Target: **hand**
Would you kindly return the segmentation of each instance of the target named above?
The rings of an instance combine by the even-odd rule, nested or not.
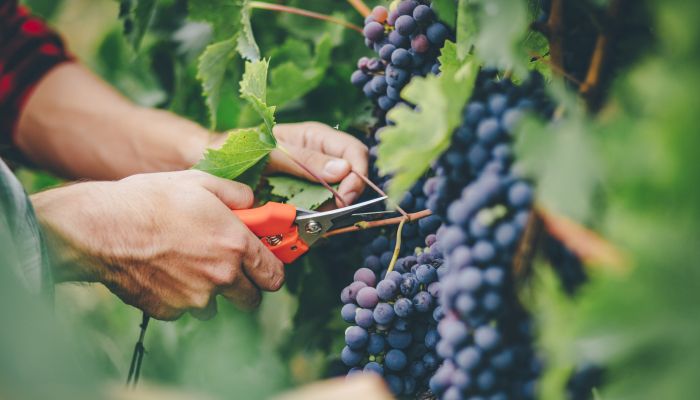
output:
[[[284,124],[276,125],[273,132],[280,146],[284,147],[298,161],[330,183],[340,183],[338,192],[347,204],[353,203],[360,195],[364,189],[364,181],[359,177],[351,172],[352,170],[366,177],[368,169],[368,150],[364,144],[349,134],[334,129],[327,125],[316,122],[302,122],[304,123]],[[279,172],[293,175],[312,181],[317,180],[301,168],[280,150],[272,151],[266,173],[272,173]],[[217,135],[212,142],[212,147],[220,147],[226,139],[226,135]],[[335,201],[338,207],[342,206],[341,201]]]
[[[216,314],[216,295],[220,294],[244,310],[256,307],[261,300],[260,289],[274,291],[280,288],[284,279],[283,264],[236,218],[231,209],[250,208],[253,203],[253,193],[247,186],[215,177],[199,171],[189,171],[137,175],[115,182],[96,182],[80,183],[48,191],[32,196],[36,212],[49,240],[56,281],[80,280],[103,283],[126,303],[139,308],[156,319],[173,320],[188,311],[203,320]]]

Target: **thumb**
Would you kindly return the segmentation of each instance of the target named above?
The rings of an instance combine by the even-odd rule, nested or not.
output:
[[[192,173],[193,177],[201,186],[215,195],[225,204],[231,209],[246,209],[252,207],[254,202],[254,195],[252,189],[248,186],[244,184],[221,178],[215,176],[201,171],[191,170],[185,172]]]
[[[328,182],[335,183],[340,181],[350,173],[351,169],[350,163],[344,159],[331,156],[318,151],[297,146],[291,145],[286,145],[287,154],[280,150],[274,150],[271,154],[270,162],[268,167],[271,172],[282,172],[306,179],[312,181],[317,181],[314,177],[293,161],[292,157]]]

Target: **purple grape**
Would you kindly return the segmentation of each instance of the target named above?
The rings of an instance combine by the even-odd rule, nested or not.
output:
[[[358,308],[355,313],[354,320],[350,323],[354,322],[359,326],[363,328],[367,329],[371,328],[374,324],[373,312],[369,309],[363,308]]]
[[[456,362],[459,367],[465,370],[470,371],[476,368],[479,364],[482,358],[481,353],[477,348],[473,347],[466,347],[458,352],[455,359]]]
[[[448,36],[449,32],[447,28],[442,23],[436,22],[428,27],[426,31],[426,35],[430,42],[436,45],[442,45]]]
[[[384,368],[378,363],[373,361],[368,363],[364,366],[363,371],[366,373],[375,373],[381,376],[384,374]]]
[[[508,191],[508,199],[510,204],[514,207],[519,209],[527,207],[532,203],[532,190],[528,184],[524,182],[516,182]]]
[[[489,118],[480,122],[477,128],[477,136],[480,140],[489,145],[493,145],[499,138],[501,133],[501,129],[497,119],[493,118]]]
[[[397,49],[395,45],[389,43],[382,46],[379,52],[379,54],[380,58],[386,61],[390,61],[392,57],[393,52]]]
[[[397,285],[392,279],[385,279],[381,281],[377,284],[377,293],[378,297],[382,300],[387,301],[391,299],[396,295],[397,291]]]
[[[380,96],[378,99],[378,104],[381,109],[385,111],[387,111],[394,107],[396,105],[397,101],[390,98],[391,97],[385,96]]]
[[[346,345],[341,352],[341,359],[344,364],[348,366],[355,366],[359,364],[363,358],[361,353],[355,351],[351,349]]]
[[[478,263],[485,264],[489,262],[495,258],[496,252],[494,246],[488,241],[481,240],[476,242],[472,249],[472,253],[474,261]]]
[[[416,21],[414,20],[412,16],[406,15],[400,15],[396,21],[395,24],[396,31],[400,34],[404,36],[408,36],[414,33],[417,27]]]
[[[427,37],[423,34],[419,34],[414,37],[411,41],[411,48],[417,53],[423,53],[427,52],[430,48],[430,44]]]
[[[402,48],[406,49],[410,47],[410,39],[406,36],[401,35],[398,31],[394,30],[389,33],[388,39],[391,44],[398,48]]]
[[[408,348],[411,343],[412,339],[412,333],[393,329],[389,332],[387,336],[387,341],[390,346],[396,349],[404,349]]]
[[[390,65],[386,69],[386,80],[387,84],[391,86],[396,87],[402,86],[406,84],[410,76],[406,70]]]
[[[346,329],[345,334],[345,342],[348,347],[353,350],[359,350],[363,348],[366,344],[368,340],[369,336],[367,331],[363,328],[358,326],[351,326]]]
[[[437,279],[437,274],[435,268],[430,265],[424,264],[419,265],[416,271],[416,277],[420,283],[427,285],[433,282]]]
[[[402,0],[397,6],[396,11],[397,11],[399,15],[403,16],[404,15],[411,15],[418,4],[418,2],[414,0]]]
[[[408,67],[412,64],[412,59],[411,55],[407,50],[402,48],[398,48],[392,53],[391,58],[391,63],[398,67],[402,67],[403,68]]]
[[[418,293],[413,297],[413,304],[416,311],[423,313],[427,312],[430,310],[433,303],[433,298],[427,291],[422,291]]]
[[[355,313],[358,307],[354,304],[350,303],[344,305],[341,310],[341,315],[344,321],[345,321],[349,323],[354,323],[355,321]]]
[[[434,16],[434,14],[430,7],[420,4],[414,9],[412,14],[414,18],[417,22],[422,23],[429,22]]]
[[[371,269],[367,268],[360,268],[355,272],[354,277],[354,281],[359,281],[363,282],[368,286],[374,287],[376,282],[376,275]]]
[[[413,311],[413,303],[406,298],[399,298],[394,304],[394,311],[396,315],[402,318],[406,318],[406,317],[410,316]]]
[[[384,362],[386,367],[391,370],[396,371],[401,371],[406,366],[407,362],[407,358],[404,352],[398,349],[392,349],[387,352]]]
[[[360,70],[356,70],[351,76],[351,82],[354,86],[361,87],[365,84],[370,80],[370,76],[366,74],[362,71]]]
[[[372,21],[365,25],[363,32],[366,38],[373,42],[377,42],[381,41],[384,36],[384,26],[378,22]]]
[[[374,320],[379,324],[384,325],[388,324],[393,320],[395,315],[393,307],[387,303],[380,303],[376,305],[376,306],[373,312]]]
[[[489,326],[484,326],[476,329],[474,333],[474,340],[477,345],[481,348],[487,351],[495,349],[498,345],[500,341],[500,335],[493,327]]]
[[[367,345],[367,352],[371,355],[377,355],[383,352],[386,346],[386,341],[384,336],[380,334],[374,333],[370,333]]]

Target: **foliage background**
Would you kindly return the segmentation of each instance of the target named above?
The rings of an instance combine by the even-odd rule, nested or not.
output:
[[[692,88],[700,87],[700,28],[694,19],[700,14],[700,3],[680,0],[625,2],[627,8],[645,7],[649,12],[653,40],[641,44],[645,51],[616,73],[607,101],[598,113],[590,115],[572,94],[553,81],[552,92],[567,107],[565,115],[553,126],[526,126],[519,155],[538,181],[540,202],[595,228],[629,255],[630,270],[616,274],[604,265],[591,267],[594,281],[572,300],[561,295],[548,269],[541,268],[522,294],[538,320],[541,347],[549,368],[540,390],[545,399],[560,399],[563,383],[574,366],[584,360],[608,366],[608,384],[599,391],[602,399],[692,399],[700,390],[697,373],[700,367],[700,319],[695,306],[700,303],[699,241],[700,199],[697,156],[700,100]],[[220,302],[220,316],[204,324],[186,316],[175,323],[152,322],[147,335],[143,375],[148,381],[231,397],[260,398],[333,373],[333,358],[340,348],[344,326],[337,315],[339,286],[350,271],[339,267],[337,257],[318,252],[289,267],[289,283],[281,292],[267,295],[259,312],[245,315]],[[34,0],[26,2],[61,31],[79,59],[137,103],[169,109],[206,125],[210,122],[196,77],[196,57],[209,41],[207,28],[197,24],[182,25],[183,1],[166,0],[138,55],[131,50],[122,35],[117,2],[81,0],[58,1]],[[271,90],[278,86],[279,122],[315,119],[361,135],[369,117],[369,105],[347,81],[357,58],[368,53],[357,33],[306,19],[256,10],[253,15],[253,31],[264,56],[272,57],[272,69],[296,67],[305,75],[293,82],[304,95],[297,98],[272,71]],[[67,376],[78,370],[80,378],[64,378],[85,385],[98,377],[118,382],[124,380],[141,313],[123,304],[101,286],[65,285],[58,288],[56,310],[57,338],[69,331],[80,357],[66,356],[63,368]],[[466,33],[484,60],[493,65],[527,65],[522,49],[542,49],[542,41],[517,31],[527,23],[526,3],[514,0],[493,0],[506,13],[483,19],[480,27]],[[217,116],[217,130],[250,125],[256,117],[236,96],[241,63],[228,70]],[[331,14],[361,24],[361,18],[346,3],[315,0],[292,0],[284,3]],[[27,336],[2,339],[23,340],[37,359],[55,349],[70,353],[71,346],[45,341],[30,333],[50,328],[26,324]],[[57,183],[56,178],[26,169],[19,174],[30,193]],[[29,299],[14,310],[15,314],[40,312]],[[53,369],[48,365],[34,373],[44,379]],[[582,3],[604,8],[606,0]],[[331,47],[328,59],[323,58],[323,46]],[[28,381],[17,380],[19,384],[35,390]],[[31,362],[17,366],[35,368]]]

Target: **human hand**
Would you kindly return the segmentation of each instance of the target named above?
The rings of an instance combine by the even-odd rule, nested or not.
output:
[[[366,177],[368,169],[368,151],[366,146],[357,139],[350,135],[318,122],[303,122],[290,124],[280,124],[276,125],[273,132],[280,145],[285,149],[298,161],[330,183],[340,183],[338,192],[347,204],[353,203],[360,195],[364,189],[364,181],[356,175],[351,173],[352,170]],[[301,168],[279,149],[272,150],[266,173],[272,173],[279,172],[293,175],[313,181],[317,180]],[[220,147],[226,139],[226,135],[217,135],[212,143],[212,147]],[[343,204],[336,199],[336,204],[339,208]]]
[[[230,210],[253,206],[253,194],[249,187],[195,170],[177,172],[135,175],[116,182],[86,182],[51,190],[31,196],[37,215],[49,239],[56,281],[79,281],[102,282],[126,303],[141,309],[156,319],[173,320],[188,311],[200,319],[207,319],[216,314],[216,295],[220,294],[243,309],[255,308],[261,300],[260,289],[274,291],[280,288],[284,279],[283,265]]]

